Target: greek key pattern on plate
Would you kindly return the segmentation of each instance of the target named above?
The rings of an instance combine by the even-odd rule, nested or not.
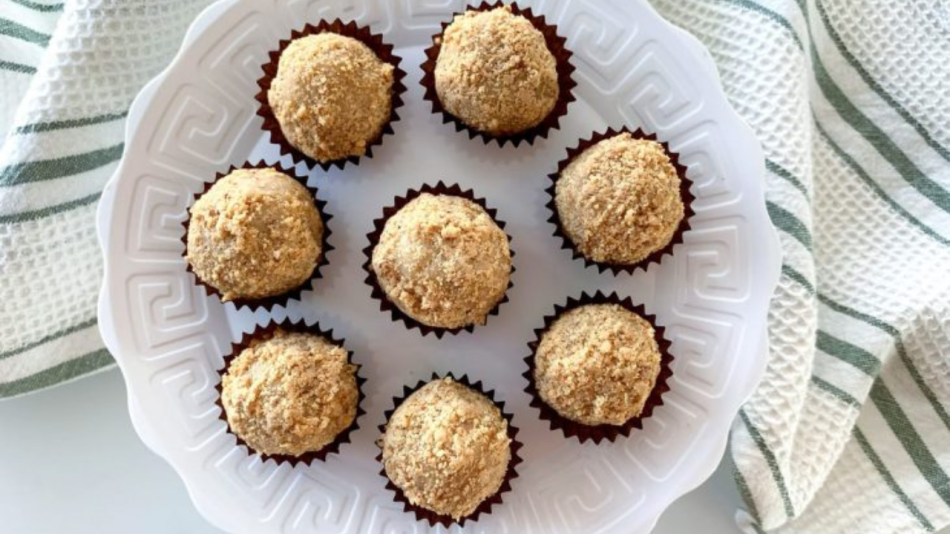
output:
[[[150,444],[182,474],[201,512],[220,527],[241,532],[416,533],[430,530],[394,504],[373,461],[375,428],[394,390],[375,392],[371,376],[369,407],[352,444],[325,463],[293,468],[249,456],[226,432],[214,403],[218,372],[235,332],[262,318],[243,316],[207,297],[185,270],[181,240],[187,207],[206,180],[252,154],[271,153],[263,140],[253,98],[260,67],[275,43],[306,22],[339,17],[370,26],[396,45],[415,86],[421,48],[451,13],[465,9],[458,0],[235,0],[204,15],[191,31],[197,32],[147,103],[128,144],[127,156],[117,176],[109,214],[107,327],[117,341],[113,347],[140,412],[133,415],[149,428]],[[770,286],[752,252],[764,237],[751,229],[767,223],[756,178],[762,161],[749,161],[745,149],[754,144],[727,105],[704,61],[642,1],[542,0],[519,3],[543,14],[567,36],[577,69],[577,96],[587,115],[656,132],[680,153],[694,183],[696,219],[683,244],[659,266],[635,274],[631,283],[656,289],[643,299],[672,335],[675,361],[671,392],[640,433],[612,444],[584,447],[544,428],[526,402],[519,381],[484,376],[508,400],[525,445],[526,462],[503,504],[464,530],[477,533],[640,532],[649,529],[664,507],[716,465],[731,417],[757,378],[748,365],[761,335]],[[418,104],[397,127],[396,138],[430,127],[434,139],[481,151],[488,148],[465,145]],[[552,155],[599,125],[569,123],[550,142]],[[525,343],[536,323],[527,318],[522,337],[505,340],[512,353],[509,374],[520,375]],[[363,241],[345,246],[330,262],[353,266]],[[525,236],[548,246],[549,227],[525,223]],[[538,214],[530,210],[523,214],[506,214],[513,227]],[[575,275],[569,260],[553,251],[543,253]],[[587,281],[624,283],[585,270]],[[399,373],[411,363],[388,363],[372,360]],[[409,100],[419,100],[419,87],[410,87]],[[374,187],[371,179],[349,187]],[[334,187],[318,174],[319,187]],[[407,344],[414,333],[397,332]]]

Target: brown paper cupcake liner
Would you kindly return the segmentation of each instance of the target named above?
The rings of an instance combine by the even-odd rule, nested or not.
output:
[[[307,325],[304,320],[292,321],[286,318],[284,321],[257,328],[254,332],[244,335],[239,343],[233,343],[231,353],[224,357],[224,365],[219,372],[219,380],[216,386],[217,396],[215,403],[220,409],[219,417],[227,426],[227,432],[236,438],[238,446],[246,447],[250,455],[259,455],[262,461],[273,460],[278,463],[288,463],[292,466],[299,464],[309,465],[314,461],[325,461],[330,454],[339,454],[340,445],[350,442],[350,435],[359,428],[359,419],[366,413],[363,407],[365,396],[363,389],[366,379],[359,374],[362,366],[353,362],[353,351],[347,351],[349,363],[356,366],[355,372],[358,391],[357,412],[350,426],[337,435],[333,441],[318,451],[307,452],[298,456],[278,454],[266,454],[255,450],[230,428],[222,401],[223,376],[227,371],[232,361],[256,339],[269,338],[278,327],[285,331],[312,334],[321,336],[338,346],[345,348],[345,340],[335,338],[332,330],[323,330],[319,324]]]
[[[263,129],[269,132],[271,142],[278,145],[281,154],[290,154],[295,162],[304,162],[311,169],[318,165],[326,172],[333,166],[342,170],[347,162],[358,165],[361,157],[372,157],[372,147],[380,145],[385,134],[394,134],[392,123],[399,120],[397,109],[404,104],[402,96],[406,89],[402,81],[407,73],[398,67],[403,59],[393,54],[393,45],[385,43],[381,35],[372,33],[368,27],[360,27],[353,21],[345,23],[338,19],[331,21],[322,20],[316,25],[307,24],[300,30],[292,31],[289,39],[279,41],[277,50],[269,52],[269,61],[262,65],[263,75],[257,82],[261,91],[254,96],[259,103],[257,114],[263,118]],[[266,96],[277,73],[280,56],[294,39],[325,32],[329,32],[356,39],[368,46],[380,59],[394,67],[394,80],[392,90],[392,101],[390,118],[378,136],[367,144],[365,156],[352,156],[326,162],[321,162],[305,154],[292,145],[283,133]]]
[[[414,513],[417,521],[427,521],[432,528],[439,524],[448,529],[453,523],[463,527],[466,521],[476,521],[481,514],[490,514],[494,505],[499,505],[503,502],[502,494],[511,491],[511,481],[519,476],[515,468],[524,460],[517,453],[524,445],[515,438],[520,430],[512,425],[513,414],[504,412],[505,402],[498,402],[494,396],[494,390],[485,391],[480,381],[472,383],[466,375],[456,378],[451,372],[444,375],[433,373],[429,381],[421,380],[414,386],[404,386],[402,395],[393,399],[393,408],[384,412],[385,423],[378,426],[380,432],[385,433],[389,421],[396,409],[410,396],[429,382],[447,377],[480,393],[489,398],[498,408],[508,423],[508,436],[511,441],[510,446],[511,456],[503,483],[496,493],[483,501],[472,514],[458,520],[412,504],[401,489],[390,480],[383,466],[379,474],[387,480],[386,488],[394,492],[393,501],[402,504],[406,513]],[[376,442],[381,451],[375,459],[382,465],[382,445],[381,438]]]
[[[270,312],[275,305],[286,306],[291,299],[300,300],[303,292],[307,290],[312,290],[315,280],[322,278],[321,269],[328,264],[327,254],[335,248],[329,244],[329,237],[332,233],[328,222],[334,217],[325,211],[327,202],[317,198],[318,189],[307,185],[307,177],[298,175],[293,167],[288,168],[283,166],[279,161],[274,165],[268,165],[263,161],[253,164],[247,162],[239,167],[232,165],[228,171],[223,173],[217,173],[214,180],[206,184],[201,192],[194,195],[196,201],[203,195],[208,192],[217,181],[238,169],[260,169],[273,168],[293,178],[306,187],[313,197],[323,223],[322,249],[320,257],[310,278],[300,286],[283,294],[259,299],[246,299],[240,298],[229,301],[238,309],[246,307],[254,311],[262,308]],[[194,274],[196,283],[204,288],[206,294],[221,299],[221,293],[217,288],[205,282],[196,274],[186,258],[186,271]],[[187,238],[191,218],[189,206],[188,216],[183,223],[184,233],[181,240],[185,246],[183,257],[187,258],[188,249]]]
[[[532,398],[530,406],[540,409],[540,419],[549,421],[551,430],[560,429],[566,438],[576,437],[582,443],[592,439],[596,445],[605,440],[612,442],[620,435],[628,437],[633,429],[642,429],[642,422],[653,414],[654,409],[663,404],[662,395],[670,389],[668,382],[672,374],[671,364],[674,359],[670,352],[671,341],[665,338],[665,328],[657,326],[655,316],[646,313],[643,305],[634,305],[629,297],[622,299],[615,293],[605,295],[599,291],[592,296],[584,292],[579,299],[569,298],[564,306],[555,305],[555,314],[544,318],[545,326],[535,330],[536,339],[528,344],[532,354],[525,359],[528,369],[523,375],[529,383],[525,390]],[[622,425],[586,425],[563,417],[542,399],[537,388],[535,378],[535,356],[542,337],[562,314],[570,310],[589,304],[617,304],[647,320],[653,326],[661,357],[661,369],[655,384],[639,416],[633,417]]]
[[[694,214],[692,204],[695,198],[690,189],[692,182],[687,176],[686,167],[679,162],[679,154],[670,150],[668,142],[660,142],[670,159],[680,179],[680,193],[685,209],[683,218],[668,244],[636,263],[627,265],[593,261],[585,256],[565,232],[555,203],[556,186],[561,174],[578,155],[599,142],[622,133],[629,133],[636,139],[657,141],[656,134],[647,134],[640,129],[631,132],[626,126],[618,130],[611,128],[601,133],[594,133],[590,139],[580,140],[578,146],[567,149],[567,157],[559,162],[557,172],[547,175],[552,184],[545,190],[550,199],[546,206],[552,214],[548,221],[554,224],[555,230],[553,235],[563,240],[562,249],[571,249],[574,259],[583,259],[587,267],[596,266],[601,274],[609,268],[615,276],[621,272],[633,273],[638,268],[645,268],[652,263],[659,263],[664,255],[672,254],[674,246],[683,242],[683,235],[691,226],[691,220]]]
[[[378,279],[372,268],[372,255],[388,220],[408,203],[424,193],[455,196],[467,199],[482,207],[499,227],[504,230],[506,223],[496,218],[497,209],[489,209],[484,198],[476,198],[472,190],[462,190],[458,184],[449,186],[440,181],[434,186],[425,184],[417,190],[409,190],[405,196],[396,197],[392,205],[383,209],[383,217],[374,220],[374,230],[367,235],[370,244],[363,250],[366,258],[363,268],[367,273],[365,281],[372,289],[372,297],[380,302],[380,310],[384,312],[389,311],[393,321],[403,321],[409,330],[418,329],[424,337],[433,332],[439,340],[447,333],[456,335],[462,331],[473,332],[476,325],[452,328],[435,327],[424,324],[405,313],[391,301],[379,284]],[[514,286],[510,278],[505,293],[488,314],[493,316],[498,314],[500,306],[508,301],[508,291]],[[512,237],[506,233],[511,257],[515,257],[515,252],[510,246]],[[513,264],[510,273],[514,273],[516,269]]]
[[[569,104],[576,100],[573,91],[577,84],[572,78],[575,68],[569,61],[573,54],[566,46],[566,38],[558,35],[556,26],[547,23],[544,16],[535,16],[530,8],[520,8],[516,3],[506,4],[501,1],[491,3],[484,1],[478,6],[468,6],[466,11],[488,11],[508,4],[513,14],[522,16],[543,34],[548,48],[556,60],[559,88],[559,96],[554,108],[540,124],[517,134],[497,136],[475,129],[447,111],[442,104],[436,90],[435,81],[436,62],[441,50],[441,36],[452,21],[442,22],[442,32],[432,36],[432,45],[424,51],[427,59],[421,66],[424,74],[420,83],[425,88],[424,99],[431,103],[433,113],[442,113],[444,123],[454,122],[456,132],[467,131],[470,139],[480,136],[486,145],[495,140],[500,148],[510,141],[516,148],[523,142],[532,145],[537,137],[547,138],[551,129],[556,130],[560,127],[560,118],[567,114]],[[463,13],[454,13],[452,19],[456,16]]]

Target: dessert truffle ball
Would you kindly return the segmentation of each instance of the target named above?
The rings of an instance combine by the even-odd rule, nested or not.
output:
[[[564,169],[556,183],[555,202],[563,231],[585,257],[592,261],[617,265],[633,265],[666,246],[671,240],[684,216],[685,209],[680,190],[681,179],[661,144],[650,140],[635,139],[628,133],[622,133],[596,144],[581,153]]]
[[[450,379],[446,378],[428,383],[405,400],[394,412],[387,424],[385,433],[381,439],[382,455],[386,476],[401,490],[412,504],[458,520],[472,514],[483,501],[498,492],[504,480],[511,456],[507,422],[497,407],[484,395]]]
[[[368,145],[380,136],[391,114],[394,77],[393,66],[379,59],[371,49],[356,39],[327,32],[296,39],[281,54],[276,75],[268,92],[268,101],[284,135],[291,144],[306,155],[322,163],[365,154]]]
[[[237,299],[259,299],[279,295],[298,287],[310,278],[321,256],[324,225],[312,194],[296,180],[274,169],[238,169],[217,181],[191,208],[187,237],[187,260],[195,273],[203,282],[219,290],[223,301]]]
[[[355,366],[349,363],[347,351],[322,336],[276,329],[268,339],[255,340],[232,361],[222,379],[222,402],[230,429],[256,452],[265,454],[298,456],[304,453],[318,451],[335,440],[336,436],[351,425],[356,415],[359,396]]]
[[[564,418],[586,425],[621,425],[640,414],[655,384],[661,370],[661,357],[654,330],[649,322],[635,313],[615,304],[593,304],[572,309],[560,316],[543,335],[535,355],[535,382],[541,399]]]
[[[440,328],[455,328],[485,323],[488,315],[503,297],[508,285],[511,269],[511,258],[507,236],[482,207],[467,199],[455,196],[424,193],[403,207],[387,220],[378,243],[373,249],[371,267],[388,299],[408,316],[428,326]]]
[[[441,49],[436,61],[435,72],[435,85],[439,100],[447,112],[453,115],[474,129],[496,136],[517,134],[540,124],[553,110],[559,96],[559,90],[556,60],[548,48],[543,34],[525,17],[511,13],[510,7],[504,6],[488,11],[469,11],[456,17],[441,36]]]

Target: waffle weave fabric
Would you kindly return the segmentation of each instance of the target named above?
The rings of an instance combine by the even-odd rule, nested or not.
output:
[[[763,383],[734,423],[731,445],[736,480],[747,506],[738,519],[745,532],[818,533],[912,533],[938,530],[950,524],[950,246],[950,1],[893,2],[876,0],[653,0],[651,4],[670,20],[698,37],[712,52],[731,103],[754,128],[766,152],[768,212],[779,231],[783,252],[782,278],[772,301],[769,319],[770,359]]]
[[[767,153],[768,208],[782,240],[783,272],[769,316],[770,358],[765,381],[734,423],[731,449],[738,485],[747,503],[737,518],[745,532],[818,533],[909,533],[935,531],[950,524],[950,250],[950,3],[946,0],[650,0],[663,15],[700,39],[712,52],[731,103],[755,129]],[[96,332],[95,303],[102,271],[94,230],[95,202],[121,156],[126,112],[137,91],[171,60],[191,20],[210,0],[0,0],[0,293],[0,398],[21,395],[110,367],[112,362]]]
[[[0,398],[17,396],[112,367],[114,362],[99,337],[96,318],[96,302],[102,276],[102,260],[94,229],[97,200],[122,155],[127,110],[138,91],[171,61],[191,21],[211,0],[69,0],[65,4],[51,0],[0,0],[0,130],[4,135],[0,149]]]

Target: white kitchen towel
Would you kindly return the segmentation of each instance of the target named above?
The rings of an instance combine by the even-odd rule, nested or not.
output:
[[[653,0],[663,15],[698,37],[712,51],[731,102],[756,131],[767,155],[767,206],[780,235],[783,252],[782,277],[770,311],[770,360],[764,381],[734,424],[731,447],[739,486],[748,506],[738,519],[747,532],[826,533],[909,533],[933,531],[950,523],[950,223],[950,3],[946,0]]]
[[[97,330],[95,307],[103,267],[95,234],[94,214],[101,191],[122,156],[126,113],[136,93],[172,59],[190,22],[210,0],[69,0],[65,4],[42,0],[0,0],[0,132],[6,133],[0,151],[0,397],[10,397],[53,385],[112,366],[114,362],[104,347]]]
[[[950,0],[652,0],[664,16],[698,36],[712,51],[731,101],[757,132],[767,154],[768,209],[783,239],[783,275],[770,312],[770,360],[765,381],[735,423],[732,445],[737,482],[748,506],[738,517],[746,532],[829,533],[906,533],[934,531],[950,521],[950,266]],[[11,396],[53,384],[111,365],[95,332],[94,303],[101,273],[93,226],[94,202],[120,155],[125,112],[136,91],[170,59],[190,19],[207,1],[73,0],[63,6],[31,0],[0,0],[0,127],[8,132],[0,155],[0,396]]]

